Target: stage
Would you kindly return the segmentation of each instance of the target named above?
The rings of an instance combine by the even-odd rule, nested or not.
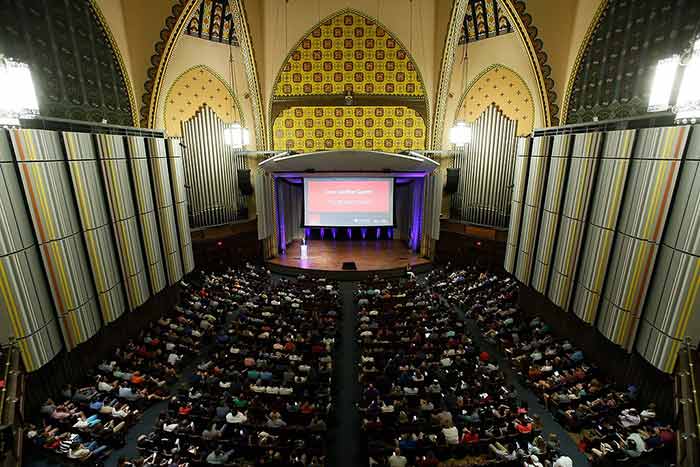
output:
[[[286,253],[266,261],[273,272],[285,274],[299,274],[305,270],[322,271],[333,278],[359,279],[374,273],[379,273],[383,276],[395,276],[404,274],[408,265],[418,272],[429,269],[431,264],[430,260],[424,258],[409,249],[404,241],[396,240],[311,240],[307,242],[308,249],[307,258],[302,260],[300,251],[301,243],[297,241],[292,242],[287,248]],[[342,270],[343,262],[354,262],[357,270]]]

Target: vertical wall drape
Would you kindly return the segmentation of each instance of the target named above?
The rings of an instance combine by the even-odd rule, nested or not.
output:
[[[575,134],[570,163],[569,173],[561,215],[561,223],[557,239],[557,248],[555,249],[548,295],[549,299],[555,304],[564,310],[568,310],[575,272],[577,268],[590,200],[593,193],[593,188],[601,145],[602,132]]]
[[[154,198],[144,137],[136,136],[127,136],[128,161],[131,172],[136,203],[135,204],[145,251],[146,263],[151,290],[151,295],[159,292],[166,286],[166,282],[161,243],[158,233],[158,223],[156,215]]]
[[[472,142],[454,156],[453,166],[460,169],[460,181],[457,193],[453,194],[452,203],[453,209],[457,214],[459,220],[498,227],[508,227],[511,196],[511,187],[503,180],[512,180],[516,157],[516,134],[517,122],[507,117],[492,103],[472,124]]]
[[[27,371],[36,371],[64,350],[69,351],[90,340],[104,326],[143,304],[150,297],[149,280],[145,259],[148,245],[157,253],[148,264],[163,270],[162,245],[174,242],[176,262],[180,263],[180,245],[191,245],[190,230],[179,225],[173,206],[175,199],[186,204],[183,184],[175,191],[176,176],[171,181],[163,138],[158,138],[148,143],[157,159],[150,168],[143,137],[55,131],[39,129],[0,129],[0,335],[0,343],[5,344],[11,337],[17,340]],[[140,230],[139,214],[153,218],[143,222],[151,227]],[[172,210],[172,217],[165,214],[156,218],[156,208]],[[170,281],[180,280],[181,274],[175,269]],[[127,137],[131,158],[127,158]]]
[[[513,186],[509,225],[504,264],[504,269],[514,275],[515,271],[516,259],[518,255],[518,243],[520,239],[521,224],[524,205],[525,192],[527,185],[527,179],[529,164],[529,156],[531,149],[532,137],[522,137],[517,140],[516,161],[513,178]]]
[[[700,127],[679,126],[630,130],[551,129],[533,139],[529,168],[516,168],[513,207],[519,203],[523,172],[528,172],[523,219],[520,231],[515,225],[509,233],[508,250],[518,249],[515,267],[512,254],[507,254],[504,266],[524,284],[542,292],[556,305],[575,314],[586,324],[593,325],[607,339],[628,351],[634,350],[662,371],[673,372],[680,345],[687,336],[696,344],[700,333],[699,299],[700,279]],[[563,152],[561,142],[571,137],[574,144],[567,165],[558,160]],[[557,226],[552,234],[547,213],[556,213],[556,203],[550,203],[550,197],[561,204]],[[535,220],[543,186],[547,186],[539,232]],[[548,254],[553,257],[549,279],[542,273]],[[528,254],[537,258],[530,284]],[[545,138],[554,138],[552,150],[542,144]],[[534,252],[528,246],[538,244]],[[543,167],[548,159],[549,169]]]
[[[530,285],[531,275],[538,229],[540,224],[543,194],[546,183],[545,177],[549,163],[549,154],[551,146],[551,136],[540,136],[532,139],[527,186],[523,209],[523,214],[520,239],[518,245],[518,254],[515,275],[523,284]]]
[[[184,275],[191,272],[195,266],[194,261],[190,230],[188,211],[188,203],[185,185],[184,169],[182,157],[181,140],[172,138],[167,140],[167,149],[171,180],[172,180],[172,194],[178,230],[178,235],[179,247],[182,258],[182,266]]]
[[[29,211],[38,242],[51,293],[64,340],[65,347],[69,350],[86,341],[98,331],[102,324],[93,278],[87,256],[69,174],[59,132],[40,130],[13,129],[11,133],[15,157],[21,176],[25,197],[28,201]]]
[[[117,246],[117,251],[126,288],[129,308],[133,310],[145,303],[150,294],[148,280],[143,251],[143,244],[140,233],[126,152],[124,136],[100,134],[96,135],[104,185]]]
[[[554,136],[553,140],[546,185],[537,246],[535,252],[535,258],[532,276],[532,287],[539,292],[545,294],[547,287],[551,266],[552,257],[559,224],[562,201],[564,197],[564,186],[566,182],[568,172],[569,156],[573,136],[568,134]]]
[[[112,322],[126,311],[126,303],[119,263],[116,254],[112,228],[105,196],[97,153],[92,134],[85,133],[63,132],[63,139],[66,149],[68,164],[85,242],[87,246],[87,253],[94,276],[102,317],[105,323]]]
[[[56,315],[42,263],[42,259],[29,214],[27,210],[22,187],[16,171],[8,130],[0,129],[0,212],[0,310],[0,324],[3,330],[2,334],[7,331],[16,338],[27,371],[34,371],[51,360],[63,347],[62,338],[56,319]]]
[[[183,273],[175,214],[168,161],[165,140],[157,138],[147,138],[150,166],[155,198],[155,206],[161,233],[162,244],[168,280],[168,284],[172,285],[182,278]]]
[[[206,103],[192,118],[182,123],[183,144],[186,146],[184,152],[185,180],[190,189],[191,211],[190,223],[193,228],[218,225],[235,221],[242,217],[242,207],[246,206],[248,200],[238,190],[237,170],[247,169],[247,159],[243,153],[224,143],[224,131],[226,124]]]

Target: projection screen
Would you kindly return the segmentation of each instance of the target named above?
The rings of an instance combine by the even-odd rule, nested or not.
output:
[[[335,178],[304,178],[304,221],[306,226],[332,226],[336,227],[373,226],[393,226],[393,194],[394,182],[392,178],[333,177]]]

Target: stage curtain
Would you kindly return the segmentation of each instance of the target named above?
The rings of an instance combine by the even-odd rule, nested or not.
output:
[[[303,185],[296,185],[280,179],[278,180],[277,191],[278,215],[281,219],[279,223],[280,232],[277,234],[280,241],[280,247],[284,249],[288,245],[293,241],[303,238],[303,208],[304,204],[303,193]]]

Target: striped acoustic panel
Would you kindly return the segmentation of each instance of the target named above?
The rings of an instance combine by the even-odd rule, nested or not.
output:
[[[603,134],[599,132],[575,134],[571,157],[566,192],[563,204],[557,244],[554,254],[548,297],[553,303],[564,310],[568,311],[574,277],[578,265],[582,241],[586,223],[586,218],[593,191],[593,186]]]
[[[48,285],[43,268],[42,260],[25,203],[23,189],[19,180],[13,159],[9,136],[6,130],[0,128],[0,327],[0,334],[5,338],[12,336],[16,338],[25,367],[29,371],[33,371],[47,363],[63,348],[61,337]]]
[[[516,160],[513,179],[513,186],[509,225],[504,264],[505,270],[512,274],[514,273],[519,241],[524,199],[528,172],[529,156],[531,148],[532,139],[529,137],[518,138],[516,152]]]
[[[148,279],[145,264],[142,244],[131,185],[128,162],[126,155],[124,137],[116,135],[98,134],[96,138],[111,222],[113,227],[120,264],[127,294],[129,309],[133,310],[144,303],[149,297]]]
[[[585,236],[579,257],[579,265],[574,287],[571,309],[580,319],[589,324],[594,324],[597,315],[616,228],[636,134],[636,129],[605,132],[605,140],[602,146],[595,184]]]
[[[664,228],[672,199],[689,129],[688,127],[668,127],[640,130],[634,152],[628,176],[628,180],[604,289],[597,326],[600,332],[610,340],[628,350],[632,349]]]
[[[525,199],[523,209],[523,217],[521,227],[521,236],[519,244],[515,277],[526,285],[530,284],[535,245],[542,207],[542,201],[547,172],[552,139],[550,136],[533,137]]]
[[[166,281],[161,250],[158,222],[156,217],[151,180],[144,137],[126,136],[129,161],[131,171],[136,202],[136,208],[145,249],[147,268],[150,281],[152,295],[160,292],[166,285]]]
[[[68,160],[68,164],[82,228],[82,232],[87,248],[87,253],[93,274],[103,320],[106,323],[112,322],[124,313],[126,307],[119,263],[117,259],[117,252],[113,237],[111,222],[102,181],[102,176],[96,148],[91,134],[85,133],[64,132],[62,136]]]
[[[157,211],[168,278],[168,283],[172,285],[182,278],[183,273],[173,199],[165,140],[161,138],[146,138],[147,142],[155,197],[155,206]]]
[[[553,137],[552,147],[540,225],[539,235],[532,276],[532,287],[539,292],[545,294],[549,278],[553,253],[559,225],[561,206],[564,195],[564,187],[567,177],[567,171],[569,163],[569,156],[573,134],[561,134]]]
[[[66,347],[70,351],[97,333],[102,324],[91,272],[82,235],[67,165],[59,133],[44,130],[16,129],[11,131],[14,153],[21,176],[25,196],[38,242],[51,293]]]
[[[646,300],[636,344],[637,351],[652,364],[663,371],[670,373],[674,370],[678,350],[686,336],[691,337],[693,345],[697,345],[700,334],[700,156],[700,126],[694,126],[687,149],[686,156],[681,167],[676,191],[656,263],[652,280]]]
[[[189,223],[187,193],[186,193],[183,161],[182,156],[181,144],[179,139],[170,138],[166,140],[166,144],[172,184],[172,189],[173,199],[177,223],[180,251],[182,258],[182,266],[184,275],[190,272],[194,269],[194,261],[190,228]]]

